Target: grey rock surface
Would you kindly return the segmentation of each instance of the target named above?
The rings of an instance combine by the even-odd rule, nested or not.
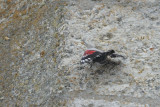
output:
[[[54,95],[59,91],[61,91],[60,85],[56,82],[58,78],[58,71],[56,67],[57,63],[57,47],[59,46],[59,42],[64,37],[59,35],[58,31],[59,25],[60,27],[62,23],[63,11],[63,6],[66,5],[64,1],[47,0],[31,1],[22,0],[18,1],[4,0],[0,2],[1,6],[0,15],[0,85],[0,107],[14,107],[21,106],[25,107],[32,106],[54,106],[57,102],[53,102],[48,99],[54,98]]]
[[[54,0],[24,1],[26,0],[18,1],[3,0],[1,4],[0,17],[0,84],[0,103],[3,107],[8,106],[12,107],[17,106],[22,106],[26,107],[30,106],[55,107],[138,107],[158,107],[160,104],[160,44],[160,4],[159,0],[68,0],[64,1],[58,0]],[[94,64],[92,68],[86,64],[80,65],[80,60],[85,50],[92,47],[105,51],[113,49],[120,54],[126,56],[125,60],[120,58],[110,59],[117,62],[120,62],[117,64],[108,64],[104,65]]]
[[[144,1],[124,0],[83,0],[79,1],[74,1],[69,5],[65,7],[67,11],[67,15],[65,17],[65,23],[62,30],[61,34],[67,33],[68,34],[65,39],[65,44],[64,48],[63,55],[66,55],[61,62],[59,69],[67,68],[70,75],[68,76],[73,82],[70,86],[70,91],[75,94],[80,93],[76,96],[79,98],[72,97],[75,99],[71,102],[71,106],[81,107],[85,106],[89,107],[108,106],[110,105],[114,107],[125,106],[129,107],[132,106],[159,106],[160,96],[160,88],[159,90],[160,82],[159,80],[160,76],[160,61],[159,57],[160,49],[160,28],[159,24],[160,19],[159,14],[160,14],[159,7],[160,9],[159,1],[154,1],[148,0]],[[118,53],[123,55],[127,57],[127,60],[117,59],[114,60],[122,62],[118,65],[95,65],[91,68],[88,66],[82,67],[76,64],[80,60],[80,56],[82,56],[84,51],[90,47],[95,47],[104,51],[111,49],[113,49]],[[82,90],[81,94],[79,91]]]

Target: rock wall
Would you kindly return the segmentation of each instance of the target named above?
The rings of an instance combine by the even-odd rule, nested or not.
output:
[[[65,70],[64,72],[68,73],[67,77],[69,82],[69,92],[72,93],[68,96],[72,96],[73,100],[70,101],[70,106],[77,107],[99,107],[114,106],[112,107],[127,106],[129,107],[134,106],[159,106],[160,95],[160,91],[159,87],[160,83],[159,79],[160,77],[160,68],[159,66],[160,62],[159,58],[160,48],[160,35],[160,24],[159,26],[160,18],[159,1],[151,1],[147,0],[143,1],[129,0],[84,0],[78,1],[72,0],[69,5],[65,6],[66,13],[65,18],[65,24],[63,25],[63,29],[60,34],[66,34],[63,55],[65,56],[62,60],[59,66],[59,69]],[[78,63],[83,54],[86,49],[91,47],[95,47],[104,51],[111,49],[113,49],[118,53],[123,55],[127,57],[127,60],[117,59],[113,59],[113,60],[122,62],[118,65],[94,65],[91,69],[88,65],[82,66],[78,64]]]
[[[26,1],[15,1],[1,1],[0,17],[0,66],[1,64],[0,73],[0,102],[2,106],[27,106],[70,107],[136,107],[158,107],[160,104],[159,100],[160,100],[160,49],[160,15],[160,4],[159,0],[67,0],[69,1],[54,0],[46,1],[48,0]],[[95,64],[90,69],[90,66],[86,64],[82,65],[79,63],[84,51],[89,47],[94,47],[104,51],[111,49],[113,49],[119,54],[124,55],[127,59],[116,58],[111,60],[118,62],[117,64],[109,64],[103,65]]]
[[[48,98],[52,98],[57,91],[59,86],[58,87],[56,83],[57,73],[56,64],[58,54],[56,49],[59,45],[59,41],[64,37],[59,35],[58,31],[59,25],[60,27],[62,23],[63,11],[63,6],[67,4],[63,1],[57,0],[37,0],[33,1],[19,0],[4,0],[0,2],[1,6],[0,15],[0,59],[0,101],[0,105],[4,107],[11,106],[9,107],[20,106],[39,106],[50,105],[48,104],[54,105],[55,102],[49,102]]]

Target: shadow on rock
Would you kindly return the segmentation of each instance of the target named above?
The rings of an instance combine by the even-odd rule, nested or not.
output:
[[[104,72],[110,74],[111,75],[115,75],[116,71],[121,71],[121,66],[122,68],[123,64],[121,61],[117,61],[107,60],[105,64],[101,65],[97,65],[97,67],[92,69],[95,71],[90,74],[92,75],[97,74],[102,75]]]

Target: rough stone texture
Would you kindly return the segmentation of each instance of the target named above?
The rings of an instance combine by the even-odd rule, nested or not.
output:
[[[0,74],[0,105],[4,106],[30,106],[67,107],[122,107],[120,106],[129,107],[158,107],[160,104],[160,48],[160,4],[159,0],[67,0],[69,1],[54,0],[20,1],[5,0],[0,2],[1,7],[0,10]],[[115,59],[110,59],[120,63],[115,65],[111,64],[101,65],[96,64],[91,68],[87,65],[80,65],[79,62],[85,50],[91,47],[95,47],[104,51],[112,49],[128,58],[124,60],[119,58]]]
[[[160,94],[160,79],[159,81],[160,75],[160,58],[159,60],[160,54],[160,35],[160,24],[159,26],[160,18],[159,16],[160,12],[159,7],[160,9],[159,1],[139,0],[89,0],[73,1],[69,5],[65,7],[67,11],[65,18],[65,23],[63,27],[61,34],[67,34],[65,41],[64,51],[63,55],[65,55],[60,64],[58,69],[69,69],[65,72],[69,73],[68,77],[70,81],[70,86],[69,90],[72,94],[74,99],[69,104],[74,107],[79,105],[79,107],[84,106],[90,107],[104,106],[111,105],[115,107],[120,106],[159,106]],[[84,51],[90,47],[95,47],[104,51],[112,49],[128,58],[126,60],[116,59],[116,61],[121,61],[120,65],[96,65],[91,68],[88,66],[82,66],[77,64]]]
[[[1,0],[0,5],[1,5],[0,12],[0,72],[0,105],[4,107],[11,106],[9,107],[20,106],[40,106],[49,105],[48,100],[49,98],[54,97],[54,93],[57,93],[57,91],[60,86],[56,82],[57,77],[56,62],[57,52],[55,48],[59,46],[59,42],[64,37],[58,34],[58,29],[60,25],[61,27],[62,22],[63,10],[63,6],[67,4],[63,1],[55,0],[37,0],[33,1],[23,0]],[[51,105],[55,105],[55,102],[51,102]]]

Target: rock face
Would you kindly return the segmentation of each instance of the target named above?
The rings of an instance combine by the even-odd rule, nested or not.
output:
[[[133,107],[137,106],[144,107],[155,107],[160,105],[160,41],[160,4],[159,0],[67,0],[69,1],[53,0],[48,1],[42,0],[32,2],[24,1],[12,1],[8,0],[1,3],[0,17],[0,66],[0,104],[3,106],[38,106],[59,107],[63,106],[72,107]],[[105,51],[113,49],[119,54],[126,56],[125,60],[119,58],[111,59],[112,60],[119,63],[102,65],[96,64],[95,63],[91,69],[87,64],[80,65],[80,60],[85,50],[92,47]]]
[[[24,106],[49,105],[48,99],[55,95],[55,90],[59,90],[59,86],[56,82],[57,76],[56,61],[57,61],[56,57],[58,56],[56,48],[59,46],[59,41],[64,38],[58,34],[58,29],[62,23],[63,7],[65,4],[65,2],[59,1],[50,0],[50,1],[46,0],[30,1],[21,0],[19,1],[5,0],[1,1],[0,20],[0,62],[0,95],[1,103],[0,105],[4,107],[8,106],[12,107],[17,106]],[[54,105],[52,101],[52,105]]]

